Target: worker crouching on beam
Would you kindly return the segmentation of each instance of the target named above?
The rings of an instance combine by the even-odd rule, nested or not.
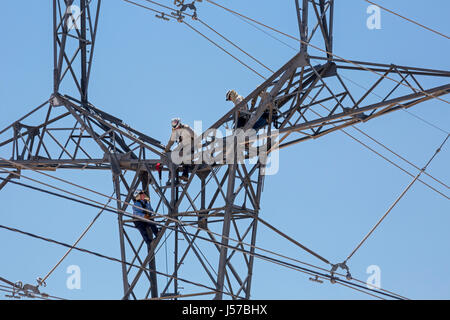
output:
[[[196,137],[195,133],[188,125],[181,123],[180,118],[175,118],[171,120],[172,132],[168,143],[165,149],[165,152],[170,152],[172,145],[176,142],[178,145],[174,152],[178,153],[173,158],[181,159],[182,169],[182,174],[179,178],[184,181],[188,181],[189,177],[189,170],[191,169],[193,161],[193,157],[195,152],[194,141]]]

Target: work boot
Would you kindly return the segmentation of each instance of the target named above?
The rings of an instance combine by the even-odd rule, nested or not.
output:
[[[187,182],[189,179],[190,178],[186,175],[182,175],[181,177],[180,175],[180,179],[183,181]]]

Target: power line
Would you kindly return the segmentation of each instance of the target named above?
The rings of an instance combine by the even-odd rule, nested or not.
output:
[[[321,256],[315,252],[306,247],[279,230],[258,216],[256,219],[264,225],[284,238],[295,244],[297,246],[319,259],[325,263],[331,265],[331,263],[326,259]]]
[[[294,40],[299,41],[301,40],[297,38],[278,30],[262,23],[246,16],[242,14],[231,9],[225,7],[219,4],[209,0],[206,0],[206,1],[223,9],[234,14],[251,21],[262,26],[267,28],[273,31],[283,35]]]
[[[70,182],[44,173],[38,170],[33,169],[23,165],[19,165],[24,168],[32,170],[36,172],[57,180],[67,183],[80,188],[97,194],[110,199],[115,200],[121,203],[126,204],[131,207],[136,207],[136,205],[111,197],[95,191]],[[7,172],[15,175],[21,177],[57,190],[63,192],[76,196],[95,203],[101,203],[97,201],[85,197],[63,189],[50,185],[40,181],[15,172],[5,170],[4,172]],[[227,238],[234,242],[241,243],[247,246],[274,254],[284,258],[290,259],[295,261],[300,262],[300,261],[277,254],[277,253],[242,242],[241,242],[230,237]],[[165,219],[177,223],[182,222],[167,216],[163,216],[155,212],[137,207],[138,208],[155,216],[160,217]],[[123,210],[115,209],[110,206],[106,206],[114,209],[109,211],[116,214],[120,213],[131,218],[137,218],[137,217]],[[192,225],[186,224],[186,225],[198,230],[204,230]],[[139,219],[144,221],[148,221],[147,219],[138,217]],[[4,159],[0,157],[0,159],[13,163],[12,161]],[[154,223],[161,226],[158,222],[152,222]],[[214,235],[223,236],[219,234],[213,233]],[[33,188],[39,191],[39,188]],[[212,241],[211,240],[204,238],[208,241]],[[181,224],[185,225],[184,223]]]
[[[183,20],[178,20],[183,23],[191,29],[206,39],[215,46],[233,58],[247,68],[252,71],[259,76],[264,79],[266,79],[264,76],[259,73],[254,69],[231,53],[216,42],[211,39],[194,27],[182,19]],[[152,9],[146,6],[141,5],[132,1],[126,0],[122,0],[126,2],[151,11],[160,13],[162,14],[163,12]],[[144,0],[146,1],[172,10],[176,10],[171,8],[157,3],[153,1],[148,0]],[[173,18],[178,18],[172,14],[164,13],[167,16],[169,16]],[[207,24],[203,22],[200,23],[202,23],[206,26],[208,25]],[[223,35],[222,37],[226,40],[227,40]]]
[[[218,33],[213,29],[207,25],[206,26],[211,30],[212,30],[227,41],[227,42],[231,43],[230,42],[227,38],[225,38],[219,33]],[[216,44],[208,38],[202,34],[202,36],[203,36],[213,43],[217,46],[217,44]],[[231,44],[239,49],[243,52],[247,54],[248,55],[245,51],[243,51],[238,47],[232,43]],[[262,64],[257,60],[253,59],[253,58],[254,57],[250,56],[253,60],[257,61],[257,63]],[[194,30],[197,32],[201,34],[198,30]],[[263,66],[267,69],[268,69],[264,64]],[[220,47],[221,49],[225,51],[226,50]],[[255,72],[256,73],[261,76],[259,73]],[[249,68],[250,69],[253,71],[254,71],[253,69]],[[435,179],[437,181],[441,183],[442,184],[441,182]],[[209,2],[212,2],[210,1],[206,0]],[[406,161],[408,160],[402,159]],[[396,81],[392,79],[391,79],[391,80]],[[271,71],[270,68],[269,71]],[[408,162],[408,163],[412,164],[409,162]],[[204,24],[203,21],[202,23]],[[192,28],[191,25],[190,27]],[[371,71],[373,70],[368,70]],[[389,79],[391,78],[387,78]]]
[[[299,50],[295,48],[283,41],[260,28],[242,17],[235,13],[232,13],[236,16],[241,20],[257,29],[270,37],[275,40],[281,43],[287,47],[295,51]],[[407,110],[402,108],[401,110],[406,113],[415,118],[440,131],[446,134],[450,134],[449,133],[448,131],[443,129],[421,117]],[[346,75],[341,75],[341,76],[355,85],[367,91],[368,89],[357,82],[348,77],[344,76]],[[379,98],[383,99],[383,97],[372,91],[369,93]],[[320,62],[316,59],[312,59],[314,60],[318,62]],[[293,39],[297,40],[296,38],[292,37]],[[399,105],[403,106],[403,105],[399,103]]]
[[[181,278],[162,273],[152,269],[148,269],[125,261],[89,250],[72,246],[68,244],[28,232],[23,231],[18,229],[0,225],[0,228],[41,240],[63,246],[101,258],[117,262],[126,264],[133,267],[146,270],[181,281],[218,292],[215,288],[211,288],[205,285]],[[268,261],[311,275],[316,275],[319,277],[326,279],[334,279],[336,283],[343,284],[361,289],[393,298],[393,299],[402,300],[399,296],[390,294],[373,289],[367,288],[363,286],[338,278],[299,266],[283,261],[256,253],[253,253],[254,256],[262,259]],[[239,251],[244,251],[241,249],[235,248]],[[221,292],[230,295],[232,295],[226,292]],[[252,254],[249,251],[245,253]],[[369,294],[371,293],[363,292]]]
[[[0,157],[0,161],[1,160],[17,165],[23,168],[31,170],[40,174],[48,177],[71,185],[96,194],[116,201],[129,206],[138,208],[143,211],[148,213],[154,215],[154,217],[160,217],[175,223],[179,223],[182,221],[174,219],[168,216],[164,216],[152,211],[138,207],[135,205],[125,201],[117,199],[93,190],[71,182],[57,177],[55,177],[35,169]],[[31,178],[19,173],[6,170],[3,171],[21,177],[57,190],[66,193],[79,197],[83,199],[97,204],[102,204],[97,201],[63,189],[55,186],[53,186],[35,179]],[[148,221],[147,219],[135,216],[125,211],[120,209],[116,209],[110,206],[106,207],[112,208],[112,212],[116,214],[120,213],[131,218],[138,218],[143,221]],[[264,251],[268,252],[275,255],[279,255],[280,257],[287,258],[274,252],[245,243],[228,237],[228,239],[232,241],[237,243],[241,243],[247,246]],[[198,230],[202,230],[204,229],[191,225],[187,225],[193,228]],[[222,234],[212,233],[215,235],[222,237]],[[152,223],[159,224],[154,222]]]
[[[380,5],[368,0],[362,0],[368,3],[376,6],[382,9],[399,17],[408,21],[421,27],[425,29],[441,36],[447,39],[450,39],[450,37],[440,32],[426,26],[417,22],[417,21],[410,19],[399,14]]]
[[[228,245],[226,247],[230,249],[236,250],[241,252],[246,253],[270,262],[291,268],[296,268],[300,271],[306,273],[310,275],[321,275],[321,274],[311,270],[282,261],[281,260],[265,256],[260,254],[254,253]],[[228,239],[232,241],[241,243],[243,245],[249,246],[274,255],[279,256],[285,259],[291,260],[305,265],[312,266],[312,265],[305,263],[296,259],[290,258],[272,251],[257,247],[228,237]],[[223,246],[223,244],[216,241],[199,236],[197,238]],[[38,183],[45,184],[45,183],[35,180],[20,174],[15,173],[15,174],[25,178],[30,179]],[[124,211],[117,209],[116,215],[120,210],[124,216],[132,216]],[[51,176],[31,168],[27,168],[42,174],[51,177]],[[325,279],[335,279],[331,276],[325,275]],[[72,194],[74,193],[58,188],[61,191]],[[93,202],[98,202],[81,196],[79,196],[85,199],[89,200]],[[196,229],[201,230],[203,229],[194,226],[188,225]],[[65,181],[65,180],[59,178],[53,177],[53,178],[58,180]],[[80,187],[84,189],[89,190],[89,189],[70,183],[76,186]],[[170,217],[164,217],[168,220],[172,220]],[[220,235],[213,232],[209,231],[211,234]],[[117,201],[125,203],[124,201],[117,199]],[[314,266],[315,268],[323,270],[324,269]],[[156,222],[152,222],[158,225],[162,225]],[[135,206],[131,204],[127,203],[129,206]],[[55,188],[57,188],[50,185],[46,185]],[[11,228],[5,227],[7,229],[11,230]],[[46,239],[41,237],[43,241]],[[401,297],[399,294],[395,296]],[[110,198],[108,196],[104,195],[103,196]],[[179,223],[181,221],[174,221]],[[186,232],[186,234],[193,235]],[[157,214],[153,212],[149,213]],[[307,272],[312,272],[312,274]],[[27,167],[22,165],[20,166]],[[97,193],[101,195],[103,194]]]
[[[200,20],[201,23],[224,39],[242,52],[267,69],[272,72],[272,70],[263,64],[258,60],[243,50],[221,34],[204,22]],[[240,62],[245,66],[257,74],[262,77],[259,73],[232,55],[223,48],[218,45],[213,41],[194,28],[190,24],[185,23],[192,29],[204,37],[218,47],[229,54],[234,58]],[[391,150],[359,129],[355,128],[356,129],[391,152],[410,164],[416,168],[418,167],[408,161]],[[261,24],[257,21],[244,16],[238,13],[233,11],[233,14],[244,17],[256,23]],[[442,184],[448,188],[449,187],[438,180],[433,177],[433,179]],[[263,25],[277,32],[281,33],[281,32],[273,28]],[[146,0],[146,1],[159,5],[157,2],[151,1]],[[290,37],[298,41],[302,42],[302,41],[291,36]],[[221,6],[223,8],[229,11],[231,10]],[[209,2],[218,5],[211,1],[207,0]],[[289,35],[283,33],[284,35],[289,36]],[[373,70],[368,70],[371,71]]]
[[[136,6],[143,8],[156,13],[162,14],[166,14],[165,12],[159,11],[140,4],[129,0],[121,0],[123,1]],[[174,17],[170,15],[166,18],[174,18]]]
[[[396,163],[384,156],[380,153],[363,142],[359,139],[349,133],[344,129],[338,129],[343,132],[343,133],[357,142],[380,157],[398,168],[410,176],[414,178],[414,175]],[[419,170],[421,169],[406,159],[402,157],[393,151],[385,145],[364,132],[358,128],[352,125],[351,127],[355,129],[359,132],[363,134],[373,141],[404,161],[413,166]],[[447,199],[450,199],[448,196],[438,190],[422,180],[418,179],[419,183],[420,182],[429,188]],[[430,175],[425,172],[431,178],[447,188],[449,187],[444,183]],[[331,111],[320,102],[319,105],[329,112]],[[322,118],[322,115],[311,109],[313,113]],[[313,100],[312,98],[308,96],[309,99]],[[333,127],[337,127],[334,124]]]
[[[211,292],[206,292],[190,294],[181,294],[169,296],[160,297],[156,298],[150,298],[146,300],[159,300],[176,299],[181,298],[196,297],[200,296],[216,294],[216,292],[214,291],[209,291]]]
[[[355,127],[353,127],[377,143],[382,146],[389,151],[400,158],[416,168],[419,168],[413,164],[390,149],[388,148],[383,144],[371,137],[361,130]],[[416,177],[414,180],[414,182],[418,179],[422,172],[428,175],[425,171],[424,168]],[[431,177],[436,181],[441,184],[448,188],[448,186],[443,183],[430,175],[429,176]],[[360,142],[359,140],[350,135],[351,138],[355,139]],[[349,134],[342,130],[343,131],[348,135],[349,135]],[[325,109],[327,107],[325,107],[321,104]],[[208,28],[210,28],[211,29],[212,28],[208,26]],[[268,68],[265,66],[264,66],[264,67]]]
[[[311,47],[317,50],[327,54],[338,58],[346,62],[354,65],[365,70],[373,73],[377,75],[395,82],[401,85],[409,88],[416,92],[420,92],[424,94],[429,97],[434,98],[443,102],[450,104],[450,102],[446,100],[439,97],[435,96],[420,89],[415,88],[408,84],[404,84],[404,83],[377,72],[371,69],[361,65],[355,62],[348,60],[333,53],[329,52],[310,43],[289,35],[285,33],[273,28],[253,19],[239,13],[235,11],[218,4],[210,0],[205,0],[208,2],[224,9],[232,13],[240,15],[240,16],[272,30],[278,33],[282,34],[303,44]]]
[[[354,126],[352,126],[353,128],[366,136],[393,154],[409,164],[419,170],[420,170],[418,167],[411,162],[406,159],[393,151],[385,145],[367,134],[365,132]],[[425,172],[426,175],[430,177],[437,182],[444,186],[448,189],[449,187],[444,183],[437,179],[431,175]],[[428,186],[433,190],[439,193],[448,199],[450,199],[448,197],[420,180],[418,180]],[[273,72],[270,68],[263,64],[264,67],[273,73]],[[207,27],[211,29],[218,34],[223,37],[222,35],[213,29],[209,26]],[[359,142],[361,142],[360,141],[349,134],[347,133],[348,135]],[[417,118],[421,119],[421,120],[426,122],[425,120],[420,118],[420,117],[413,115]],[[435,127],[444,132],[446,132],[446,131],[437,127],[433,125]],[[395,165],[404,171],[408,173],[408,172],[397,165]],[[233,11],[233,14],[239,14],[237,13]],[[233,42],[233,46],[237,47],[239,46],[236,46]],[[245,51],[239,48],[241,51],[245,52]],[[401,109],[403,110],[407,112],[407,110]],[[325,108],[322,104],[320,105]],[[373,151],[371,148],[368,149]],[[227,41],[229,41],[230,42],[231,41],[227,39]],[[386,161],[387,159],[383,157]],[[346,78],[345,76],[342,77]]]
[[[266,80],[266,77],[265,77],[255,70],[248,65],[244,62],[235,56],[211,39],[197,29],[185,21],[183,20],[182,22],[194,31],[206,39],[214,45],[236,60],[247,68],[252,71],[263,79]]]
[[[211,40],[202,34],[197,30],[188,24],[186,24],[197,32],[199,33],[211,42],[217,46],[218,45]],[[230,41],[226,38],[225,38],[220,34],[218,33],[213,29],[207,25],[206,25],[209,29],[214,31],[215,33],[219,35],[230,43]],[[261,75],[252,69],[250,67],[250,69],[256,73],[261,76]],[[226,52],[226,50],[219,46],[219,48],[220,48]],[[256,61],[260,64],[261,64],[257,59]],[[232,43],[235,47],[238,47]],[[241,51],[245,53],[245,51],[242,51],[241,49]],[[206,24],[202,22],[204,25]],[[263,66],[267,68],[267,67],[263,65]],[[250,56],[250,57],[254,58],[251,56]],[[271,71],[270,68],[269,70]]]
[[[143,0],[145,1],[156,5],[164,8],[170,10],[178,11],[178,10],[162,4],[151,0]],[[191,15],[184,13],[185,14],[191,16]]]
[[[22,297],[31,299],[50,300],[52,300],[44,296],[26,296],[22,294],[20,294],[16,291],[14,291],[14,288],[1,285],[0,286],[0,291],[6,293],[11,294],[8,296],[9,295],[5,295],[5,297],[12,299],[14,298],[19,299]]]
[[[51,195],[57,197],[68,200],[88,206],[99,209],[103,208],[99,205],[93,204],[86,201],[78,200],[78,199],[53,192],[27,184],[4,178],[0,177],[0,180],[5,181],[9,181],[7,182],[13,184],[17,185],[37,191]],[[107,208],[104,210],[112,213],[114,213],[117,211]],[[7,171],[2,171],[3,173],[7,173]]]
[[[87,233],[91,228],[93,225],[104,211],[105,210],[107,205],[110,203],[111,199],[109,199],[105,205],[98,213],[91,222],[88,226],[82,233],[78,239],[77,239],[73,245],[63,256],[56,264],[46,275],[46,276],[42,278],[43,279],[39,281],[44,284],[45,284],[45,282],[56,269],[63,261],[69,254],[72,250],[82,239]]]
[[[115,210],[107,209],[107,204],[114,198],[110,198],[107,203],[97,215],[91,223],[75,243],[66,253],[61,260],[58,261],[58,262],[44,278],[39,281],[45,285],[45,282],[50,275],[65,258],[70,252],[84,236],[98,218],[103,211],[107,211],[113,213],[117,213]],[[68,197],[54,193],[44,189],[21,183],[13,181],[9,181],[12,183],[41,192],[49,194],[66,199],[72,201],[93,207],[99,208],[99,206],[91,204],[87,202],[78,200],[74,198]],[[0,177],[0,180],[7,180],[5,179]],[[155,254],[160,250],[158,249]],[[23,176],[24,178],[28,177]]]
[[[363,131],[356,127],[352,126],[353,128],[373,141],[401,159],[418,170],[421,170],[418,166],[413,163],[409,161],[380,142],[367,134]],[[434,177],[426,172],[423,172],[423,173],[437,182],[448,189],[450,189],[450,187],[443,182]]]
[[[304,248],[304,246],[300,244],[296,241],[285,234],[271,225],[270,224],[259,217],[257,217],[258,220],[270,229],[296,245],[300,247],[304,250],[309,250],[308,248]],[[403,299],[408,300],[408,298],[402,296],[392,292],[385,289],[379,288],[375,288],[390,294],[395,295]],[[328,270],[309,264],[305,263],[305,265],[327,272],[328,272]],[[319,256],[317,257],[322,260],[326,263],[331,265],[331,263],[327,260]],[[352,279],[360,283],[365,284],[363,281],[354,278]],[[344,275],[339,273],[335,273],[341,276],[346,276]],[[311,252],[311,254],[315,255],[317,253]]]
[[[414,175],[393,161],[384,156],[380,153],[363,142],[343,129],[338,129],[346,135],[354,140],[366,148],[382,158],[410,176],[414,178]],[[429,188],[442,196],[447,199],[450,199],[450,197],[446,195],[427,183],[420,179],[417,180]],[[329,111],[331,111],[323,105],[324,104],[319,103],[320,106]],[[312,112],[317,115],[321,117],[321,115],[315,111],[311,109]],[[334,124],[333,127],[337,127]],[[311,96],[309,98],[312,100]]]
[[[69,248],[92,255],[105,259],[116,262],[123,263],[129,266],[150,271],[166,277],[176,278],[170,275],[162,273],[158,271],[140,266],[112,257],[93,251],[81,248],[62,242],[49,238],[41,236],[28,232],[15,228],[8,227],[0,224],[0,228],[31,237],[37,239]],[[177,277],[176,279],[187,283],[205,288],[217,292],[216,288],[211,288],[202,284],[198,283],[192,281]],[[225,294],[230,295],[230,294],[226,292],[221,292]],[[242,298],[240,297],[234,297],[237,298]]]
[[[440,146],[435,152],[428,162],[426,164],[411,182],[389,208],[379,221],[376,224],[363,239],[345,260],[344,263],[346,263],[356,252],[364,243],[376,229],[386,217],[398,203],[407,192],[417,180],[420,176],[426,170],[429,165],[441,150],[450,136],[450,135],[447,135],[447,136]]]
[[[292,49],[297,50],[279,39],[271,35],[246,20],[251,21],[299,42],[303,42],[297,38],[255,20],[230,9],[222,6],[212,1],[207,0],[207,1],[228,11],[235,15],[245,22],[246,22],[276,40],[282,43]],[[264,77],[242,61],[234,56],[225,49],[207,37],[199,31],[195,29],[195,31],[204,37],[209,41],[232,57],[249,69],[264,79],[267,79]],[[249,54],[237,46],[215,30],[204,24],[214,32],[250,57],[265,68],[273,72],[272,70]],[[447,131],[412,113],[407,110],[401,109],[405,112],[431,126],[447,134]],[[439,98],[417,89],[409,85],[406,85],[386,76],[382,75],[385,79],[386,78],[415,90],[442,101],[449,103],[448,101]],[[358,66],[366,70],[381,76],[380,74],[370,69],[335,55],[337,57],[347,62]],[[141,5],[128,0],[123,0],[127,2],[149,10],[156,11],[152,9]],[[169,9],[176,10],[171,8],[150,0],[143,0]],[[341,76],[354,83],[356,83],[343,75]],[[367,89],[358,84],[356,84],[362,88]],[[369,93],[376,95],[373,91]],[[202,23],[203,23],[200,19],[196,19]],[[334,55],[334,54],[326,52],[328,54]],[[315,48],[319,50],[323,50],[319,48]],[[398,103],[399,105],[403,106],[402,104]],[[172,18],[176,18],[173,15]],[[308,42],[307,45],[311,45]],[[194,28],[189,25],[192,29]],[[156,12],[163,13],[158,11]],[[185,15],[192,16],[187,14]]]
[[[49,295],[45,293],[39,293],[33,292],[32,295],[26,293],[30,293],[28,289],[20,282],[14,283],[2,277],[0,277],[0,281],[6,283],[7,285],[8,286],[2,285],[0,283],[0,288],[11,290],[10,293],[12,293],[14,297],[15,296],[21,296],[29,298],[36,298],[48,300],[53,299],[62,300],[66,300],[66,299],[54,296]]]
[[[41,174],[49,177],[72,185],[97,194],[105,197],[109,199],[115,200],[121,203],[126,204],[132,207],[137,207],[132,204],[100,193],[70,182],[47,174],[24,165],[18,165],[24,168],[29,169]],[[63,192],[76,196],[95,203],[99,203],[98,201],[91,199],[85,197],[60,188],[56,187],[18,173],[5,170],[7,172],[15,175],[21,177],[57,190]],[[307,264],[296,259],[291,258],[284,256],[272,251],[248,244],[244,242],[236,240],[230,237],[226,237],[232,241],[238,243],[272,254],[279,256],[283,258],[304,264]],[[149,213],[154,215],[176,223],[180,223],[180,220],[176,220],[167,216],[163,216],[155,212],[138,207],[142,210]],[[124,215],[133,218],[137,217],[122,210],[119,209],[109,210],[109,211],[116,214],[119,214],[119,212]],[[189,224],[182,223],[182,225],[186,225],[198,230],[204,230],[200,228]],[[214,242],[212,240],[198,236],[196,236],[199,238],[210,242]],[[223,235],[208,231],[215,235],[222,237]],[[0,157],[0,159],[13,163],[12,161],[4,159]],[[146,222],[148,220],[144,218],[139,218]],[[160,226],[162,226],[160,223],[152,222]],[[39,191],[39,188],[33,188]],[[234,249],[230,246],[229,248]],[[113,208],[108,206],[106,207]]]
[[[280,39],[274,36],[268,32],[261,28],[256,25],[250,21],[246,19],[245,19],[238,15],[234,13],[232,14],[242,21],[257,29],[278,42],[279,42],[286,46],[295,51],[297,51],[300,49],[294,47]]]
[[[405,161],[416,168],[419,168],[413,164],[412,163],[391,150],[382,143],[367,134],[363,131],[353,126],[351,126],[361,133],[365,135],[372,140],[396,156]],[[360,141],[360,140],[351,135],[344,130],[341,129],[343,132],[373,152],[380,156],[384,159],[393,164],[397,167],[401,169],[403,171],[412,176],[414,176],[408,172],[408,171],[402,168],[398,165],[384,157],[380,154]],[[419,181],[446,198],[449,199],[449,197],[439,191],[426,183],[419,179]],[[427,173],[424,173],[442,185],[448,188],[448,186],[439,180]],[[256,73],[261,76],[261,75],[252,69],[251,68],[249,69],[253,71]],[[264,67],[272,71],[273,72],[270,68],[264,65]],[[328,110],[323,104],[319,104],[323,107]],[[209,25],[208,27],[212,29]],[[240,50],[244,52],[246,51],[242,50]],[[210,40],[209,38],[206,39]],[[235,43],[234,46],[236,46]]]
[[[217,31],[201,19],[198,19],[198,21],[210,30],[217,34],[218,35],[234,47],[249,57],[257,63],[262,66],[267,70],[272,73],[274,72],[273,70],[268,67],[260,61],[237,45],[222,34]]]
[[[428,121],[425,119],[411,112],[406,109],[402,108],[401,110],[406,113],[413,117],[438,130],[444,133],[445,134],[449,134],[449,132]],[[348,81],[361,88],[367,91],[370,90],[357,82],[348,77],[344,76],[346,75],[340,75]],[[379,98],[383,99],[383,97],[376,93],[372,91],[369,93]],[[400,103],[397,104],[404,107],[404,105]],[[314,59],[312,60],[319,61],[315,59]]]
[[[74,198],[67,197],[56,193],[51,192],[47,190],[29,185],[22,183],[16,182],[11,180],[10,182],[18,185],[38,191],[53,195],[59,197],[72,201],[93,207],[99,208],[99,206],[91,204],[87,202],[78,200]],[[283,233],[282,233],[259,217],[257,219],[271,229],[275,231],[285,237],[290,241],[294,241],[294,243],[302,248],[308,252],[312,252],[307,248],[297,242]],[[309,266],[325,271],[327,270],[307,263],[301,262],[302,263]],[[100,209],[113,213],[117,213],[115,210],[107,209],[106,206]],[[327,260],[319,256],[318,257],[327,263],[330,264]],[[0,177],[0,180],[5,180],[5,179]],[[208,241],[210,239],[202,239]],[[312,253],[313,255],[317,255],[316,253]],[[47,277],[42,280],[45,281]],[[112,200],[110,198],[108,202]],[[214,273],[216,271],[213,269]]]
[[[281,43],[285,46],[297,52],[299,48],[295,48],[278,38],[272,35],[248,20],[243,18],[236,13],[231,13],[242,21],[250,25],[275,40]],[[402,108],[402,111],[434,128],[448,135],[448,131],[443,129],[421,117],[407,110]],[[368,89],[357,82],[348,77],[341,75],[345,79],[359,87],[367,91]],[[382,99],[384,98],[372,91],[369,93],[376,96]],[[319,62],[317,59],[312,58],[314,61]],[[294,40],[299,40],[293,37],[292,37]],[[399,105],[404,106],[400,102]]]

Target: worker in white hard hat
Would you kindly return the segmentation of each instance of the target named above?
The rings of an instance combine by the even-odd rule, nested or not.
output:
[[[243,104],[237,111],[238,115],[237,124],[236,128],[240,128],[244,127],[249,118],[248,108],[247,104]],[[238,105],[245,99],[234,90],[229,90],[226,94],[226,101],[232,101],[236,107]]]
[[[182,123],[180,118],[175,118],[171,120],[172,132],[168,143],[165,148],[165,152],[170,152],[172,145],[176,142],[178,145],[177,149],[180,150],[180,155],[183,156],[183,152],[189,152],[190,150],[191,155],[189,163],[184,163],[182,176],[179,178],[184,181],[188,181],[188,173],[190,168],[193,161],[193,155],[195,151],[194,142],[196,136],[193,130],[187,125]]]
[[[153,208],[151,207],[150,200],[149,196],[142,190],[136,190],[134,193],[134,200],[135,202],[133,208],[133,214],[137,216],[142,217],[149,220],[151,219],[151,212],[153,212]],[[135,226],[141,234],[148,247],[150,247],[152,241],[152,237],[149,233],[149,228],[153,233],[156,238],[159,231],[157,227],[153,222],[149,222],[138,220],[134,221]]]
[[[238,117],[237,124],[236,128],[241,128],[245,126],[251,115],[250,111],[247,104],[243,104],[237,111],[238,113]],[[232,101],[236,107],[238,105],[245,99],[240,95],[234,90],[229,90],[226,95],[226,101]],[[252,128],[257,131],[264,127],[268,124],[269,115],[269,111],[266,110],[262,116],[256,121]],[[252,100],[252,109],[255,105],[258,97],[265,100],[268,96],[268,92],[262,91],[259,95]],[[273,118],[277,112],[274,110]]]

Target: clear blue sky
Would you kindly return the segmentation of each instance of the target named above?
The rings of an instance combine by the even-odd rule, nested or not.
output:
[[[178,116],[191,126],[196,119],[210,125],[231,106],[224,101],[225,92],[232,87],[245,96],[261,83],[260,78],[183,25],[154,18],[154,14],[117,0],[104,0],[90,88],[90,102],[140,130],[164,142],[168,139],[170,118]],[[279,173],[266,179],[262,202],[261,217],[292,237],[334,262],[341,262],[385,212],[411,180],[409,176],[341,133],[337,132],[281,151]],[[450,202],[417,182],[349,263],[353,276],[363,280],[367,279],[366,267],[377,264],[381,269],[381,286],[412,299],[450,299],[449,251]],[[0,12],[0,28],[3,32],[0,58],[0,128],[5,127],[47,99],[52,91],[52,1],[5,1]],[[449,70],[450,41],[382,11],[382,30],[369,30],[366,26],[368,4],[362,0],[336,0],[334,52],[344,58]],[[51,197],[10,184],[0,192],[0,223],[69,243],[74,242],[98,211],[94,209]],[[73,251],[49,279],[46,293],[71,299],[114,299],[122,297],[121,265]],[[338,285],[312,283],[304,274],[256,259],[255,263],[252,299],[365,299],[369,297]],[[358,126],[419,166],[425,164],[446,136],[403,111]],[[67,249],[0,229],[0,277],[31,283],[48,272]],[[236,18],[207,3],[198,4],[199,16],[273,69],[277,69],[293,56],[295,52]],[[227,6],[295,36],[298,30],[293,1],[256,1],[228,0]],[[421,1],[416,0],[377,0],[380,4],[449,35],[450,2],[444,0]],[[78,246],[120,258],[116,215],[105,213]],[[258,229],[257,245],[300,260],[327,267],[261,225]],[[113,191],[110,173],[74,172],[58,172],[52,174],[108,194]],[[436,100],[413,107],[411,111],[449,132],[450,110],[448,104]],[[429,172],[448,184],[450,180],[450,153],[448,144],[429,167]],[[82,276],[81,290],[68,290],[66,268],[71,265],[80,265]],[[367,87],[374,81],[373,77],[353,74],[353,80]],[[271,74],[228,46],[230,50],[266,76]],[[186,263],[179,275],[187,279],[197,270]],[[423,176],[425,180],[448,195],[449,191]],[[164,247],[159,260],[161,270],[165,270]],[[348,131],[372,146],[366,138],[352,129]],[[294,47],[298,44],[288,39],[282,39]],[[445,83],[429,81],[429,87]],[[405,163],[401,165],[412,172],[417,172]],[[105,199],[81,192],[100,201]],[[0,149],[0,157],[9,156]],[[204,31],[220,43],[220,39]],[[174,1],[160,0],[169,5]],[[42,177],[26,172],[30,177]],[[207,255],[217,255],[214,250]]]

